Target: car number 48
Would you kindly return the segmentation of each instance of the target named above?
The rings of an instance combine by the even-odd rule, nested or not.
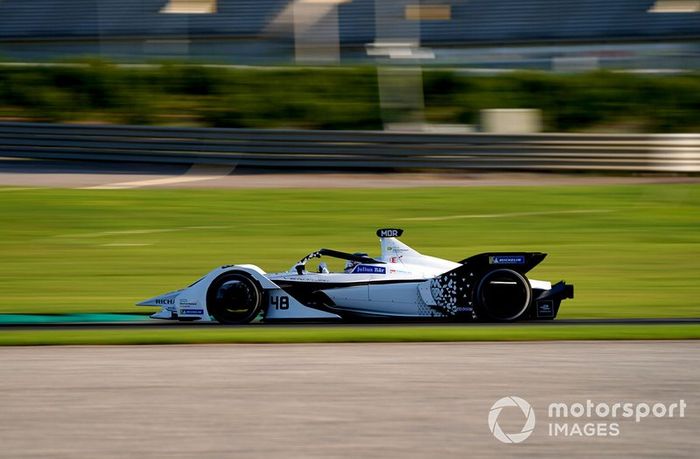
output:
[[[271,296],[270,299],[270,304],[277,310],[285,310],[289,309],[289,298],[286,296]]]

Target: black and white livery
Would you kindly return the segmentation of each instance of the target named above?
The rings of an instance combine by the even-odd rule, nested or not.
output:
[[[562,299],[573,298],[573,286],[562,281],[553,285],[549,282],[527,278],[527,273],[544,259],[547,254],[538,252],[501,252],[483,253],[455,262],[421,254],[398,240],[404,231],[397,229],[381,229],[376,232],[381,242],[381,255],[375,258],[363,253],[347,253],[323,248],[302,258],[287,272],[271,274],[254,265],[224,265],[212,271],[188,287],[143,301],[138,305],[161,307],[151,318],[196,321],[216,321],[227,324],[244,324],[259,318],[263,321],[308,320],[423,319],[498,321],[503,322],[521,320],[548,320],[556,318]],[[310,261],[325,257],[340,259],[346,263],[343,271],[331,272],[322,260],[313,271],[308,266]]]

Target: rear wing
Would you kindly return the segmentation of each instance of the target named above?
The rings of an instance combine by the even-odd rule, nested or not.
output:
[[[459,262],[460,264],[469,266],[470,270],[479,271],[501,268],[511,269],[522,274],[527,273],[544,260],[547,254],[540,252],[488,252],[472,256]]]

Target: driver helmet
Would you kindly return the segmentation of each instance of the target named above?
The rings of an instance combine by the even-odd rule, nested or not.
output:
[[[355,261],[349,260],[348,260],[345,265],[344,270],[345,273],[350,273],[359,263]]]
[[[360,264],[360,262],[351,260],[348,260],[345,265],[344,270],[345,273],[351,273],[356,266]],[[357,253],[352,253],[354,254],[352,255],[365,257],[369,255],[366,253],[355,252]]]

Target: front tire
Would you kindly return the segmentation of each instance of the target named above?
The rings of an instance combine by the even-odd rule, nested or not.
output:
[[[522,274],[510,269],[498,269],[486,273],[480,282],[477,291],[478,314],[492,321],[505,322],[514,321],[524,316],[529,308],[532,296],[532,290],[529,282]]]
[[[221,324],[247,324],[257,317],[262,307],[263,297],[262,291],[258,284],[247,274],[236,272],[229,272],[219,276],[211,283],[207,292],[207,306],[209,313]]]

